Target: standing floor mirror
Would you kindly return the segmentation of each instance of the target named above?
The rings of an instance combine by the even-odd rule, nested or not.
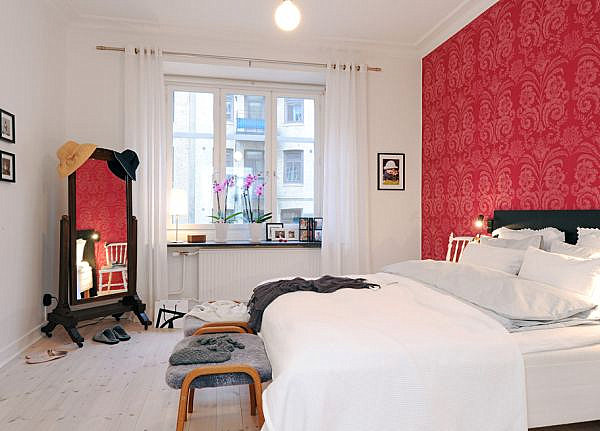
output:
[[[41,329],[49,338],[57,325],[63,325],[73,341],[81,347],[84,340],[77,330],[77,322],[111,315],[118,320],[125,312],[133,311],[146,329],[151,323],[145,312],[145,306],[138,297],[136,290],[137,235],[137,220],[132,214],[132,181],[120,164],[114,151],[97,148],[88,160],[68,177],[68,201],[69,215],[61,218],[60,272],[59,295],[55,309],[48,315],[48,324]],[[70,308],[78,305],[76,311]]]

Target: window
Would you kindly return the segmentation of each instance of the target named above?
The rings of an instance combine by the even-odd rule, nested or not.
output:
[[[304,150],[283,150],[284,162],[284,178],[283,180],[284,184],[296,184],[300,185],[303,184],[304,178]]]
[[[252,208],[260,213],[273,212],[273,220],[285,223],[297,223],[299,217],[319,215],[320,210],[315,198],[321,192],[317,187],[319,173],[316,142],[317,106],[323,89],[317,88],[307,91],[303,85],[304,96],[287,97],[280,84],[276,89],[262,88],[258,90],[242,83],[237,87],[220,86],[212,82],[203,87],[195,82],[191,84],[172,83],[168,88],[170,109],[172,116],[172,150],[169,161],[171,171],[169,188],[185,189],[188,199],[188,215],[180,217],[179,222],[194,230],[208,228],[219,204],[223,211],[224,202],[216,200],[212,189],[213,181],[222,182],[225,178],[234,177],[235,187],[230,189],[227,198],[227,215],[243,211],[244,203],[241,187],[248,173],[258,177],[257,183],[264,185],[264,194],[259,197],[253,192],[250,197]],[[244,216],[238,216],[233,223],[246,223]],[[291,94],[296,94],[300,87],[293,90]]]
[[[304,99],[297,99],[285,98],[285,124],[304,123]]]

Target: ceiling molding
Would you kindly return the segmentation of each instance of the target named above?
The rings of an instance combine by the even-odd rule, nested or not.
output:
[[[429,53],[463,28],[488,9],[499,1],[497,0],[465,0],[456,8],[414,44],[415,49],[419,52],[420,56],[424,57]]]
[[[255,33],[242,35],[232,31],[223,31],[216,35],[214,31],[206,31],[200,28],[156,23],[148,20],[126,19],[93,15],[80,15],[72,20],[70,27],[76,29],[102,31],[107,32],[126,33],[139,36],[183,38],[200,42],[204,44],[208,42],[228,43],[241,46],[250,44],[283,49],[293,47],[313,50],[317,46],[319,50],[346,51],[349,55],[356,54],[381,54],[396,57],[403,57],[416,54],[415,44],[404,44],[375,40],[328,37],[312,37],[304,35],[292,38],[273,40],[272,35],[259,34]],[[265,45],[265,40],[269,41]]]

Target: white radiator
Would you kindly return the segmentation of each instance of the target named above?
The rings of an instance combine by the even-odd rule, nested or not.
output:
[[[320,249],[316,248],[252,248],[248,249],[209,249],[201,250],[197,256],[198,261],[198,292],[197,297],[199,301],[222,299],[233,299],[247,301],[250,297],[254,288],[263,281],[273,278],[295,276],[314,277],[320,275]]]

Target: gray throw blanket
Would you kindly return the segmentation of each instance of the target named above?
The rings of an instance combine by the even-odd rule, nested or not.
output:
[[[361,289],[364,288],[380,288],[378,284],[368,283],[365,279],[359,278],[355,279],[343,277],[336,277],[327,275],[318,279],[312,280],[308,280],[298,277],[291,280],[281,280],[267,283],[260,285],[254,289],[253,294],[248,304],[248,311],[250,315],[249,326],[256,332],[260,331],[262,323],[263,314],[268,305],[274,301],[277,297],[287,293],[299,291],[310,291],[320,293],[331,293],[343,288]]]
[[[231,353],[236,349],[244,349],[245,345],[237,341],[226,335],[204,335],[197,337],[189,337],[189,342],[183,347],[173,352],[169,359],[170,365],[181,365],[225,362],[231,359]]]

